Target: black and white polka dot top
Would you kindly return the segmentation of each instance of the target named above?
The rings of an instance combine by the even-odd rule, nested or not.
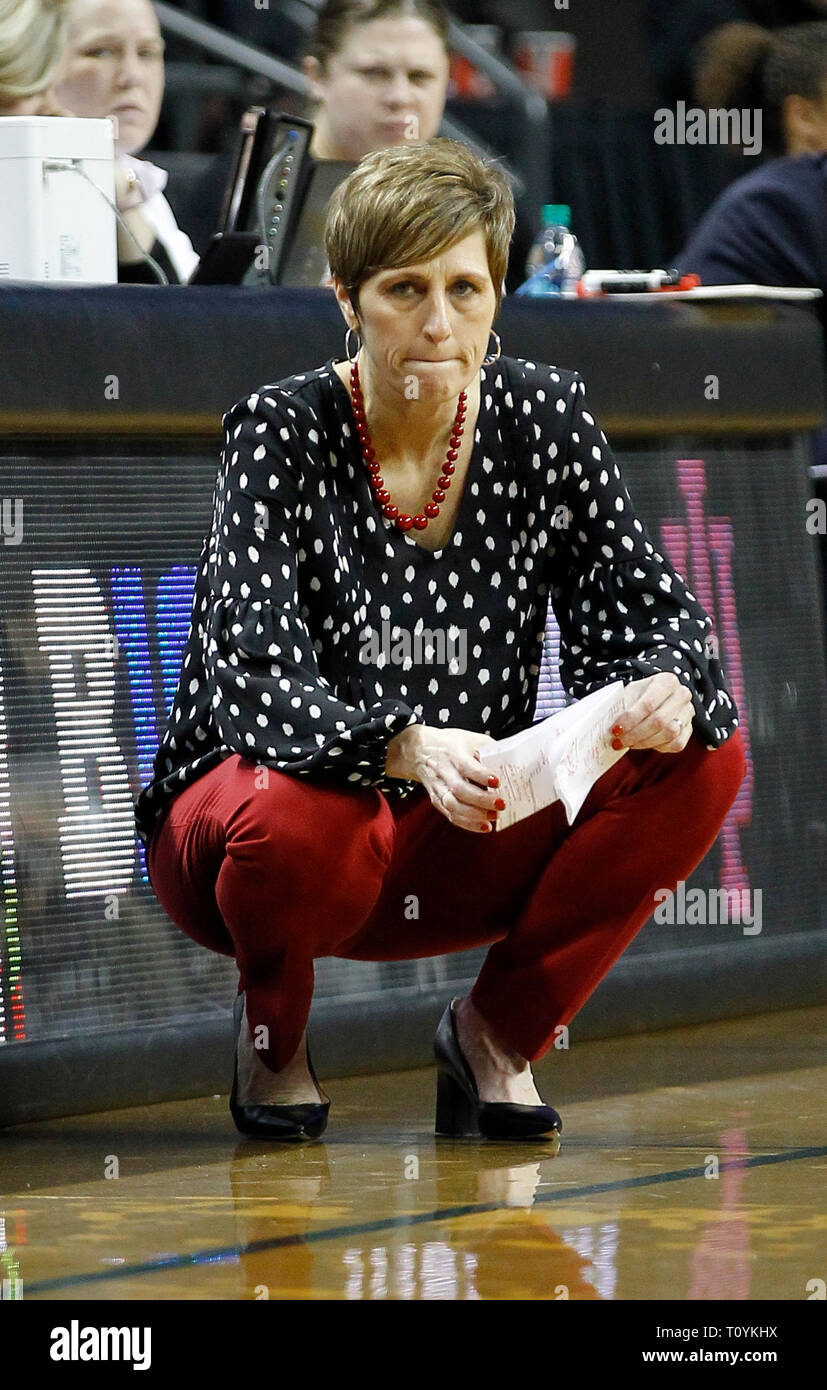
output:
[[[376,787],[390,795],[408,795],[418,784],[384,776],[387,742],[411,722],[460,727],[501,737],[532,723],[549,598],[560,628],[560,678],[575,699],[618,678],[625,683],[659,671],[674,671],[693,693],[695,732],[708,749],[721,745],[739,723],[710,635],[711,619],[664,556],[656,550],[637,516],[606,438],[588,410],[580,374],[505,356],[482,368],[480,406],[468,469],[452,535],[440,550],[430,551],[382,516],[362,460],[348,393],[329,360],[323,367],[259,388],[224,415],[224,446],[214,494],[212,526],[202,548],[178,687],[154,762],[154,780],[142,790],[135,806],[137,833],[145,846],[160,813],[177,793],[233,753],[291,775]]]

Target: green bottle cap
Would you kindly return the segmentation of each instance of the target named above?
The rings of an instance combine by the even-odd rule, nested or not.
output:
[[[570,205],[558,204],[547,204],[543,206],[542,215],[542,224],[544,228],[550,225],[560,225],[570,228],[571,220],[571,210]]]

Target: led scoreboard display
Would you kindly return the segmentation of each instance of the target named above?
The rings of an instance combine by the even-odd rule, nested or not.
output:
[[[236,980],[234,963],[199,949],[168,920],[152,894],[133,822],[133,799],[150,777],[159,735],[175,692],[188,629],[196,564],[209,522],[220,444],[201,440],[166,454],[148,445],[40,452],[37,459],[5,452],[0,602],[0,863],[3,912],[0,936],[0,1042],[21,1042],[201,1017],[229,1006]],[[784,446],[716,448],[690,458],[664,448],[614,449],[639,513],[653,537],[712,615],[721,658],[737,703],[749,755],[748,774],[718,840],[691,881],[746,893],[763,890],[763,931],[798,931],[826,923],[819,873],[824,851],[823,770],[825,736],[823,618],[806,518],[807,460]],[[401,962],[377,972],[370,964],[332,961],[319,976],[319,990],[334,995],[362,980],[361,993],[386,991],[412,977],[416,962]],[[557,631],[551,611],[535,717],[543,717],[566,702],[556,669]],[[650,923],[629,949],[634,952],[705,946],[710,936]],[[449,958],[458,979],[473,974],[484,951]],[[729,923],[719,930],[741,940],[741,929]]]

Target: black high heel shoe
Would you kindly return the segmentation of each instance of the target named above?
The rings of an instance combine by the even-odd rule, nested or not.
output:
[[[507,1102],[481,1102],[475,1078],[459,1045],[453,1008],[457,1001],[454,997],[445,1010],[434,1039],[434,1051],[438,1068],[435,1135],[454,1137],[482,1137],[492,1139],[541,1139],[558,1140],[563,1128],[561,1118],[552,1107],[545,1105],[536,1106]]]
[[[243,992],[237,995],[233,1009],[236,1043],[234,1078],[230,1102],[230,1111],[237,1129],[243,1134],[255,1137],[283,1140],[299,1140],[307,1138],[318,1138],[326,1129],[330,1104],[329,1098],[323,1103],[302,1103],[278,1105],[257,1104],[237,1105],[238,1083],[238,1043],[244,1007],[245,996]],[[308,1047],[307,1052],[308,1067],[313,1080],[322,1095],[326,1094],[318,1083]]]

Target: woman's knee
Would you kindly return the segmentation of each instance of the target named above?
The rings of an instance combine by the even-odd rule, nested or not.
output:
[[[385,797],[376,789],[330,787],[272,774],[268,784],[256,790],[240,805],[227,830],[227,852],[237,864],[254,873],[259,882],[270,881],[281,894],[289,882],[299,880],[321,896],[327,892],[347,896],[352,889],[360,893],[366,883],[382,879],[392,857],[396,824]]]
[[[157,900],[167,915],[183,932],[200,945],[223,955],[234,956],[234,943],[217,906],[212,886],[214,875],[210,854],[199,831],[204,828],[195,822],[178,824],[166,816],[163,821],[154,831],[149,843],[146,860],[151,886]]]
[[[703,749],[703,755],[698,759],[693,776],[693,791],[710,809],[717,806],[721,814],[725,814],[735,800],[745,776],[747,768],[746,750],[740,729],[736,728],[727,740],[713,749]]]
[[[710,756],[708,765],[712,773],[721,784],[725,784],[731,788],[734,794],[740,786],[746,772],[747,762],[745,745],[740,728],[736,728],[727,740],[714,749],[709,750]]]

